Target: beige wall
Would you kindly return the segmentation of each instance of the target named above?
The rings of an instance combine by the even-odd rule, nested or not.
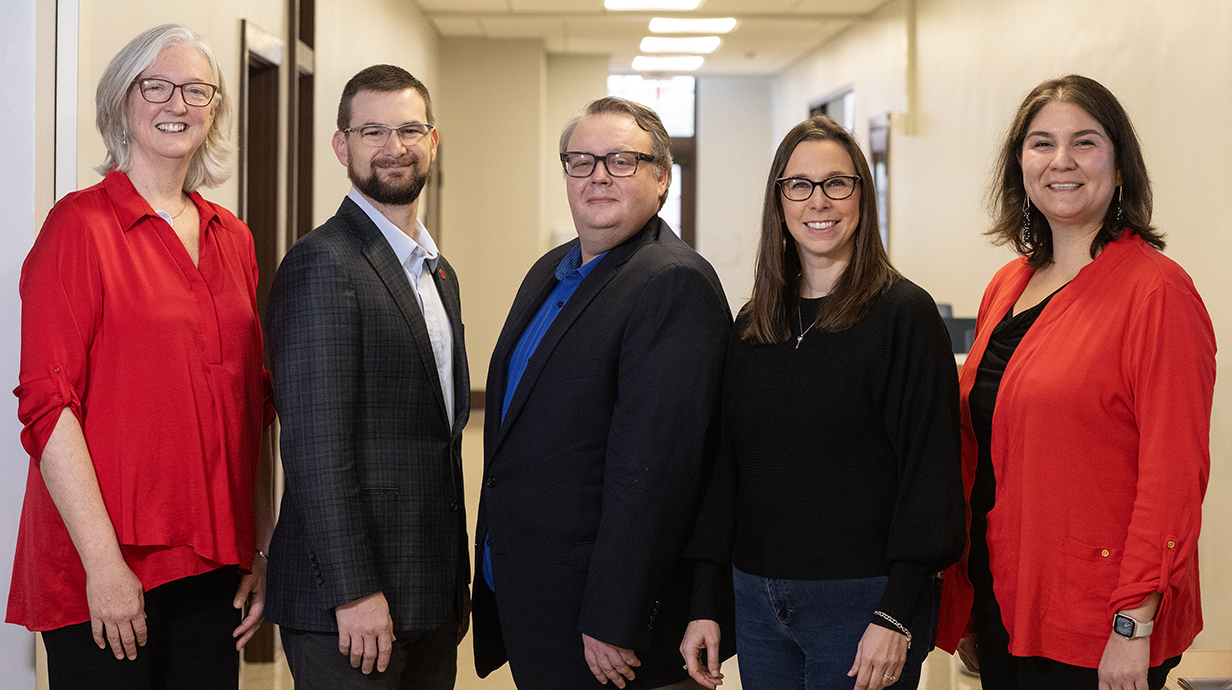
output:
[[[1232,4],[1222,0],[1163,3],[1146,0],[1090,0],[1077,9],[1071,0],[1017,0],[983,4],[954,0],[892,0],[880,13],[780,76],[776,93],[778,135],[810,100],[847,84],[855,87],[860,140],[866,144],[867,118],[886,109],[896,114],[891,147],[892,258],[904,273],[930,291],[938,301],[954,303],[956,315],[973,316],[986,282],[1000,265],[1013,258],[1008,250],[990,247],[981,235],[988,222],[981,202],[996,145],[1022,95],[1043,79],[1070,72],[1086,73],[1114,90],[1131,114],[1142,140],[1155,186],[1155,223],[1169,234],[1168,254],[1188,269],[1204,299],[1224,348],[1217,359],[1224,374],[1217,384],[1211,436],[1212,466],[1201,544],[1205,628],[1194,649],[1232,650],[1232,403],[1232,382],[1227,375],[1232,337],[1232,235],[1218,210],[1232,182],[1232,134],[1225,123],[1232,106]],[[912,7],[917,27],[914,56],[907,49]],[[907,113],[910,83],[915,83],[915,113]],[[906,127],[914,115],[915,132]]]
[[[544,150],[551,147],[546,132],[546,51],[540,41],[445,39],[440,42],[440,83],[436,90],[441,134],[443,251],[457,271],[461,287],[472,388],[484,389],[488,361],[515,293],[529,267],[543,252],[542,182],[544,178]]]
[[[752,263],[759,239],[763,190],[777,141],[772,134],[771,79],[759,77],[710,77],[697,80],[697,192],[696,249],[713,265],[721,280],[733,314],[749,299],[753,282]]]
[[[369,65],[385,63],[401,66],[425,83],[433,98],[434,110],[439,110],[440,95],[437,36],[427,20],[414,4],[399,0],[316,0],[315,79],[314,119],[315,123],[313,225],[318,225],[333,216],[350,187],[344,167],[338,162],[330,143],[335,130],[339,99],[344,85],[356,73]],[[439,237],[438,228],[428,228],[434,238]],[[427,208],[420,208],[422,218]]]

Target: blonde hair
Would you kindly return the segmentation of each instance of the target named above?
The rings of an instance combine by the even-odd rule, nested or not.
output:
[[[192,156],[184,183],[184,189],[191,192],[200,187],[217,187],[231,175],[226,162],[232,151],[228,135],[232,106],[222,73],[211,47],[202,37],[187,27],[179,24],[165,24],[147,30],[130,41],[111,61],[101,77],[96,90],[96,125],[107,149],[107,156],[103,164],[94,169],[105,176],[113,167],[127,173],[133,161],[127,137],[128,94],[138,76],[153,63],[164,49],[176,45],[188,45],[200,51],[210,65],[211,80],[218,88],[210,107],[214,109],[214,119],[203,143]]]

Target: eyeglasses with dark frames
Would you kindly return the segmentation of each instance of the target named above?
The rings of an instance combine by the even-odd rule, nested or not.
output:
[[[218,90],[216,86],[208,83],[192,82],[181,84],[158,78],[148,78],[135,81],[141,95],[149,103],[159,104],[168,102],[173,96],[176,89],[180,90],[184,102],[188,105],[196,107],[204,107],[210,104]]]
[[[375,124],[370,124],[341,130],[344,134],[357,133],[364,144],[374,148],[379,148],[385,146],[394,131],[398,132],[399,139],[404,146],[411,146],[417,143],[434,129],[434,125],[423,123],[409,123],[397,127]]]
[[[832,200],[843,200],[848,198],[854,193],[855,189],[861,178],[855,175],[837,175],[818,181],[800,177],[794,177],[780,178],[776,180],[781,192],[786,199],[794,201],[806,201],[811,198],[816,187],[821,187],[825,196]]]
[[[596,168],[598,161],[602,161],[609,175],[613,177],[630,177],[637,172],[639,161],[653,161],[654,157],[648,154],[634,151],[618,151],[600,155],[583,152],[565,152],[560,154],[565,174],[575,178],[585,178],[591,176]]]

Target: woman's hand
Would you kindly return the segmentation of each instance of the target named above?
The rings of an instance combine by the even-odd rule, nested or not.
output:
[[[1133,639],[1129,639],[1113,632],[1107,643],[1098,668],[1099,690],[1148,690],[1147,678],[1149,665],[1150,645],[1150,637]]]
[[[857,678],[854,690],[879,690],[896,682],[900,676],[905,662],[908,645],[906,636],[898,632],[870,623],[859,643],[854,663],[847,676]]]
[[[147,631],[145,620],[143,586],[127,564],[120,560],[96,573],[87,575],[86,593],[91,620],[91,629],[94,640],[100,649],[106,649],[109,644],[116,659],[134,660],[137,655],[137,647],[146,645]]]
[[[234,608],[241,610],[247,605],[247,613],[239,625],[232,633],[233,638],[237,638],[236,647],[237,651],[241,650],[261,626],[263,619],[263,614],[266,585],[267,562],[265,557],[259,553],[254,556],[251,572],[242,576],[233,603]]]
[[[957,654],[969,672],[979,674],[978,641],[976,636],[973,632],[972,634],[961,639],[957,646]]]
[[[716,620],[692,620],[688,625],[679,650],[685,661],[685,667],[692,678],[701,685],[712,690],[723,683],[723,676],[720,671],[721,661],[719,648],[721,635],[720,628]],[[707,664],[702,665],[701,655],[704,651]]]

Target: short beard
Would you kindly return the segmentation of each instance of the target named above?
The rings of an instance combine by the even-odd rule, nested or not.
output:
[[[371,174],[367,178],[360,176],[353,166],[348,165],[348,176],[356,188],[367,197],[380,204],[392,206],[405,206],[414,203],[419,197],[428,179],[428,171],[416,168],[413,173],[411,179],[401,186],[395,186],[385,183],[378,175],[379,168],[374,167]]]

